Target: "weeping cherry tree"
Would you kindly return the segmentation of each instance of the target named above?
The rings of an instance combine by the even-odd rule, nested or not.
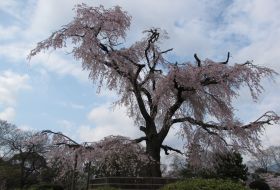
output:
[[[89,71],[89,78],[100,87],[115,91],[119,97],[115,105],[125,106],[129,116],[133,118],[135,122],[144,135],[134,141],[139,142],[146,141],[146,152],[152,157],[154,161],[149,168],[148,176],[161,176],[160,163],[160,150],[164,150],[167,155],[169,151],[179,151],[163,143],[172,126],[181,127],[183,135],[186,139],[191,161],[196,162],[197,155],[203,147],[216,151],[224,151],[228,146],[238,149],[253,149],[260,145],[260,134],[266,125],[279,122],[279,116],[273,111],[267,112],[251,123],[245,124],[235,118],[232,100],[237,97],[241,87],[248,86],[253,100],[257,100],[263,89],[261,82],[261,78],[272,77],[277,73],[271,69],[255,65],[248,61],[240,64],[229,64],[230,53],[225,62],[216,62],[209,59],[202,60],[195,54],[195,62],[172,63],[167,60],[165,55],[173,49],[160,49],[160,42],[167,37],[166,33],[159,29],[153,28],[144,31],[144,37],[127,48],[123,43],[126,38],[126,33],[130,26],[131,17],[118,6],[108,9],[102,6],[92,7],[82,4],[75,7],[76,15],[72,21],[53,33],[49,38],[38,43],[35,49],[30,52],[29,59],[44,50],[65,48],[69,45],[72,49],[71,53],[76,60],[81,62],[84,69]]]

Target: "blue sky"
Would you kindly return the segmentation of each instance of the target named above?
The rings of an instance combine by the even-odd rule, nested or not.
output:
[[[178,62],[189,61],[194,61],[193,54],[197,53],[202,58],[211,58],[217,60],[223,60],[229,50],[232,54],[231,63],[237,62],[242,63],[248,60],[254,60],[255,64],[268,66],[280,73],[280,53],[280,20],[280,0],[242,0],[230,1],[224,0],[202,1],[192,0],[187,1],[181,0],[157,0],[153,1],[145,0],[102,0],[91,0],[86,1],[74,0],[1,0],[0,5],[0,118],[15,124],[21,128],[35,130],[50,129],[56,131],[61,131],[79,141],[95,141],[112,134],[118,134],[128,136],[132,138],[142,135],[126,115],[125,108],[116,107],[113,111],[111,104],[116,97],[114,93],[106,90],[97,95],[94,83],[87,78],[88,74],[65,50],[40,54],[29,62],[26,58],[30,50],[34,48],[37,42],[45,39],[54,31],[70,21],[74,17],[72,9],[75,4],[83,2],[93,6],[103,5],[108,8],[118,4],[132,16],[132,24],[125,44],[130,44],[143,36],[142,31],[151,27],[159,27],[166,30],[171,38],[162,43],[163,48],[175,48],[169,58]],[[273,110],[280,114],[279,82],[280,78],[276,76],[274,84],[270,81],[264,81],[265,90],[257,103],[253,103],[247,90],[241,89],[240,96],[235,102],[237,116],[245,122],[252,121],[266,111]],[[277,126],[273,126],[268,129],[263,138],[266,145],[280,145],[280,130]],[[167,143],[180,148],[182,143],[176,136],[177,129],[173,129],[167,139]]]

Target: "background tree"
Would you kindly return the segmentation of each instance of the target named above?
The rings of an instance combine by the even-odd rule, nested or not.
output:
[[[226,152],[228,153],[220,154],[216,154],[214,157],[216,158],[216,162],[214,165],[214,169],[215,175],[217,178],[226,179],[230,179],[236,181],[243,180],[244,182],[247,178],[248,173],[248,169],[246,165],[242,163],[243,159],[240,153],[236,152]]]
[[[268,152],[270,153],[272,159],[272,163],[277,167],[279,174],[280,172],[280,146],[271,146],[268,148]]]
[[[14,189],[20,186],[20,167],[16,166],[18,165],[13,165],[8,161],[6,161],[2,159],[0,159],[0,188],[1,190],[10,189]]]
[[[91,160],[92,165],[95,170],[94,174],[98,177],[107,177],[111,176],[118,177],[116,176],[123,177],[134,177],[145,176],[147,168],[152,158],[150,158],[146,155],[144,147],[140,144],[138,144],[126,137],[120,136],[108,136],[94,145],[95,153]]]
[[[181,126],[189,145],[193,144],[192,141],[215,151],[224,151],[229,144],[236,149],[245,148],[251,149],[260,145],[259,133],[263,130],[264,126],[279,121],[279,117],[272,111],[267,112],[258,119],[248,124],[243,124],[234,117],[234,109],[232,105],[232,99],[237,97],[239,89],[243,86],[247,86],[251,93],[252,98],[256,101],[263,88],[260,82],[263,77],[272,77],[275,73],[272,69],[254,65],[249,61],[239,64],[229,64],[229,52],[225,62],[216,62],[209,59],[202,60],[195,54],[196,63],[185,62],[178,64],[169,61],[163,56],[173,49],[161,50],[160,45],[161,40],[168,37],[165,31],[154,28],[144,31],[144,38],[127,47],[123,43],[126,37],[126,33],[129,28],[131,17],[118,6],[108,9],[102,7],[89,7],[84,4],[75,6],[76,15],[73,20],[54,33],[47,39],[38,43],[36,48],[30,52],[29,59],[40,52],[51,48],[56,49],[66,47],[68,42],[72,43],[72,53],[74,58],[82,62],[82,68],[90,71],[89,78],[98,83],[98,87],[113,90],[120,96],[116,104],[126,106],[129,116],[133,117],[136,124],[145,135],[136,140],[137,142],[146,141],[146,152],[153,158],[154,162],[149,168],[149,176],[161,176],[160,163],[160,150],[163,149],[167,155],[169,150],[179,151],[162,144],[174,123]]]
[[[15,167],[21,168],[20,169],[21,173],[20,177],[21,181],[21,187],[26,187],[39,183],[39,179],[40,175],[44,168],[45,170],[46,168],[46,161],[44,157],[36,152],[24,152],[16,154],[11,158],[10,157],[9,162]]]
[[[186,158],[183,156],[178,155],[176,154],[177,155],[172,155],[173,157],[171,163],[169,165],[169,169],[166,175],[166,176],[170,177],[174,177],[181,178],[186,176],[185,174],[187,169],[187,165]]]
[[[47,137],[40,133],[36,133],[29,131],[23,131],[17,128],[16,126],[6,122],[7,121],[0,121],[0,139],[2,158],[9,161],[13,166],[18,166],[20,169],[20,187],[22,190],[25,185],[30,185],[29,182],[34,183],[34,174],[36,177],[40,173],[39,170],[45,166],[45,161],[42,155],[45,151],[45,147],[47,142]]]
[[[258,151],[254,152],[253,151],[250,158],[252,159],[248,162],[248,163],[252,169],[253,169],[259,172],[267,172],[269,171],[280,172],[280,146],[271,146],[265,149],[259,149]]]
[[[87,142],[81,143],[80,144],[63,134],[47,130],[42,132],[48,135],[51,140],[49,151],[46,155],[47,159],[49,165],[55,165],[59,168],[58,181],[64,181],[64,186],[68,189],[75,189],[76,183],[78,177],[83,177],[87,179],[86,186],[88,187],[89,180],[94,174],[96,177],[115,176],[131,176],[129,177],[145,176],[146,167],[152,158],[149,158],[145,153],[144,147],[129,138],[121,136],[109,136],[98,142],[91,143]]]
[[[243,159],[240,153],[232,151],[224,152],[225,153],[218,152],[216,153],[207,151],[209,153],[203,155],[208,155],[204,159],[198,158],[200,160],[200,164],[196,161],[197,165],[193,165],[188,159],[182,157],[175,156],[173,160],[171,165],[171,169],[168,175],[172,177],[191,178],[197,177],[200,178],[211,178],[228,179],[236,181],[242,180],[244,181],[247,179],[248,169],[246,165],[242,163]]]
[[[41,133],[47,135],[50,140],[50,143],[46,155],[48,166],[53,169],[56,174],[56,178],[53,182],[59,182],[67,189],[72,190],[76,189],[77,182],[79,182],[79,178],[82,173],[87,160],[93,149],[91,148],[89,143],[79,143],[75,141],[69,137],[59,132],[54,132],[50,130],[45,130]]]

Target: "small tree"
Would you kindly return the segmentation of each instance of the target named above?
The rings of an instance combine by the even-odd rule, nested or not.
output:
[[[147,156],[143,147],[139,144],[138,144],[126,137],[120,136],[108,136],[94,145],[95,153],[91,161],[93,166],[95,166],[95,175],[99,177],[119,176],[126,177],[134,177],[145,176],[147,168],[152,159]]]
[[[57,182],[61,182],[65,188],[73,190],[76,189],[76,184],[78,180],[79,176],[83,170],[86,163],[93,149],[91,146],[91,143],[79,143],[75,141],[69,137],[59,132],[54,132],[50,130],[45,130],[41,132],[50,138],[50,143],[48,148],[48,152],[45,154],[47,159],[47,163],[50,168],[52,168],[56,175],[55,180]]]
[[[270,170],[276,171],[280,172],[280,146],[271,146],[266,149],[258,149],[258,151],[254,152],[252,152],[251,157],[251,161],[249,161],[249,164],[251,167],[259,172],[267,172]]]
[[[234,109],[232,105],[232,99],[238,96],[238,90],[243,86],[247,86],[251,93],[252,98],[256,101],[263,88],[260,80],[265,77],[271,77],[277,73],[269,68],[254,65],[249,61],[239,64],[229,64],[229,52],[226,61],[218,62],[207,59],[203,61],[194,53],[195,62],[172,63],[165,58],[165,54],[173,49],[161,50],[160,45],[161,40],[167,37],[166,32],[155,28],[144,31],[145,37],[141,40],[137,41],[128,48],[123,43],[126,37],[126,33],[129,28],[131,17],[118,6],[108,9],[102,7],[90,7],[84,4],[75,6],[76,15],[72,21],[59,30],[55,32],[47,39],[38,43],[36,48],[30,52],[29,59],[40,52],[51,48],[56,49],[66,47],[68,42],[72,43],[72,53],[75,59],[80,60],[83,68],[90,71],[89,78],[98,83],[99,87],[114,90],[120,96],[116,104],[126,106],[130,117],[134,118],[135,123],[144,134],[137,142],[146,141],[146,152],[153,158],[154,162],[149,168],[149,176],[161,176],[160,163],[160,152],[163,148],[167,155],[170,150],[179,151],[163,144],[166,137],[171,127],[176,124],[181,126],[189,145],[197,144],[210,148],[214,151],[224,151],[226,146],[230,143],[235,149],[246,148],[253,148],[260,145],[259,133],[263,130],[264,126],[279,121],[278,115],[271,111],[267,112],[258,119],[248,124],[243,124],[234,117]],[[209,118],[213,118],[212,122]]]
[[[19,187],[20,185],[20,167],[16,166],[18,165],[13,165],[8,161],[7,161],[0,159],[0,189],[14,189]]]
[[[146,154],[144,148],[133,140],[122,136],[109,136],[98,142],[90,142],[78,143],[69,137],[61,133],[48,130],[42,132],[49,135],[51,141],[48,153],[46,154],[48,163],[52,168],[53,165],[57,166],[60,170],[57,177],[59,181],[64,181],[64,186],[70,185],[69,189],[75,189],[78,175],[86,174],[87,178],[87,187],[88,189],[89,180],[93,174],[98,177],[113,176],[144,176],[146,167],[151,161],[152,158],[149,158]]]
[[[227,152],[229,153],[222,154],[218,154],[214,157],[216,157],[216,163],[214,164],[214,168],[215,176],[219,177],[218,178],[235,180],[236,181],[241,180],[245,181],[247,178],[248,173],[248,169],[246,165],[242,163],[243,160],[241,154],[236,152]]]
[[[14,166],[20,168],[21,174],[21,185],[27,187],[33,184],[39,183],[39,179],[40,175],[44,168],[45,170],[46,168],[46,161],[44,157],[40,155],[36,152],[23,152],[21,153],[15,154],[11,159],[10,157],[9,162]]]
[[[0,121],[0,135],[1,153],[3,153],[3,158],[10,161],[13,165],[18,165],[20,169],[20,186],[21,190],[27,183],[32,175],[39,172],[38,170],[45,166],[44,163],[44,159],[42,155],[45,151],[45,147],[47,143],[47,136],[43,135],[40,133],[36,133],[29,131],[23,131],[19,129],[15,126],[5,121]]]

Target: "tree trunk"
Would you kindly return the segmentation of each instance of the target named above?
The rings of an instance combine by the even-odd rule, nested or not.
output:
[[[22,160],[20,166],[20,189],[22,190],[24,187],[25,183],[24,174],[25,176],[24,172],[25,174],[24,167],[24,160]]]
[[[77,163],[78,156],[79,155],[75,154],[74,166],[73,171],[71,182],[71,190],[75,190],[76,177],[76,173]]]
[[[91,160],[87,165],[87,171],[88,169],[87,173],[87,177],[86,190],[90,189],[89,188],[90,179],[91,175]]]
[[[160,148],[161,144],[160,143],[157,139],[158,138],[153,138],[151,139],[146,141],[146,150],[147,154],[154,160],[152,162],[148,164],[147,169],[147,174],[146,172],[147,177],[161,177],[160,160]]]

